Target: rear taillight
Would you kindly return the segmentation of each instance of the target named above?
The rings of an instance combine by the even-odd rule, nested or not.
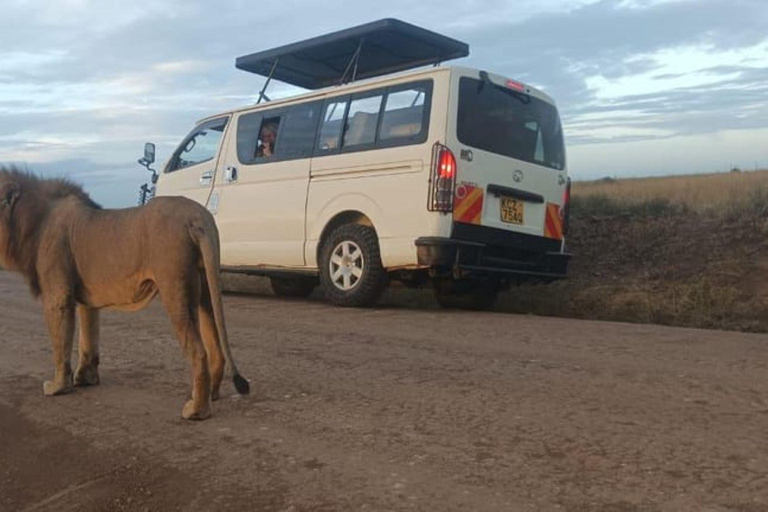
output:
[[[566,187],[563,194],[562,210],[563,230],[563,235],[566,235],[568,233],[570,213],[571,189],[571,178],[567,178]]]
[[[449,212],[453,212],[453,202],[457,171],[456,160],[453,154],[446,146],[436,143],[433,147],[431,174],[430,174],[428,211]]]

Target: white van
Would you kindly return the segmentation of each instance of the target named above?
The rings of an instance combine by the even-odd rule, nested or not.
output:
[[[344,74],[358,68],[358,76],[342,76],[343,85],[324,87],[295,97],[263,103],[204,118],[184,139],[159,174],[156,195],[184,195],[206,206],[214,215],[220,232],[223,271],[269,276],[277,295],[306,296],[319,284],[330,302],[343,306],[373,305],[391,279],[411,285],[433,284],[440,305],[477,308],[491,306],[500,287],[528,280],[551,281],[565,276],[569,257],[563,241],[567,226],[569,186],[560,120],[553,99],[537,89],[502,76],[468,68],[437,66],[396,73],[391,62],[364,66],[361,44],[345,45],[356,50]],[[308,88],[329,82],[317,72],[312,83],[295,77],[297,64],[281,75],[276,61],[293,62],[285,56],[307,55],[307,48],[334,55],[332,45],[365,35],[368,42],[383,30],[391,43],[395,34],[407,33],[410,51],[414,48],[414,33],[452,40],[396,20],[384,20],[327,36],[238,59],[238,66],[255,71]],[[305,68],[311,70],[320,59],[316,56]]]

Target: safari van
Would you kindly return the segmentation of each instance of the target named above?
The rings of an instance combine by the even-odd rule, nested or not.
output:
[[[257,104],[203,118],[182,141],[159,174],[155,195],[184,195],[206,206],[215,217],[220,234],[223,271],[268,276],[277,296],[307,296],[319,285],[330,302],[342,306],[372,306],[390,281],[400,281],[410,286],[433,285],[438,302],[445,307],[485,308],[492,305],[500,288],[525,281],[551,281],[565,277],[569,258],[565,244],[568,222],[569,189],[561,124],[555,102],[545,93],[519,81],[483,70],[441,65],[444,61],[468,55],[467,44],[397,20],[387,19],[236,59],[236,67],[268,77]],[[269,101],[265,91],[273,78],[310,91],[290,98]]]

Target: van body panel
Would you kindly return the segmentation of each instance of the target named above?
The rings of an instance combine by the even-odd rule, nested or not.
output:
[[[460,105],[462,90],[472,92],[475,83],[486,87],[481,94],[494,94],[493,99],[505,100],[507,96],[495,90],[502,90],[508,79],[499,75],[487,74],[491,81],[484,83],[479,70],[455,69],[451,81],[451,101],[448,111],[450,115],[446,140],[457,160],[456,196],[458,201],[475,187],[481,189],[472,197],[480,197],[475,206],[480,210],[478,217],[474,217],[474,224],[510,231],[544,237],[547,205],[561,206],[566,182],[565,165],[558,169],[472,146],[460,140]],[[521,110],[509,115],[510,120],[515,116],[530,114],[528,106],[522,104],[526,96],[532,96],[533,100],[556,115],[556,111],[549,97],[540,93],[534,89],[528,88],[526,94],[520,94],[518,99],[508,99],[509,105],[497,109],[505,112],[517,106]],[[502,201],[514,195],[530,197],[518,202],[522,218],[518,224],[502,220]],[[504,120],[488,118],[483,127],[495,135],[498,130],[508,129],[511,123]],[[469,217],[460,215],[470,207],[455,209],[454,222],[473,223]],[[524,131],[536,136],[536,132],[523,129],[523,120],[517,131]],[[537,121],[532,118],[529,122],[535,125]],[[514,136],[509,134],[510,145]]]
[[[306,198],[310,167],[310,158],[254,164],[243,164],[238,159],[235,126],[241,116],[236,116],[233,121],[228,142],[220,167],[222,171],[216,183],[216,192],[218,196],[218,210],[215,215],[220,234],[223,264],[232,266],[261,265],[288,267],[303,267],[306,263],[304,257],[304,230]],[[229,181],[226,174],[228,168],[235,168],[236,179]]]
[[[372,225],[386,228],[386,217],[380,205],[371,197],[365,193],[357,190],[353,185],[345,187],[349,189],[344,193],[338,193],[339,185],[337,181],[328,181],[312,185],[314,193],[315,202],[307,206],[307,234],[305,248],[305,260],[308,267],[318,268],[317,254],[324,229],[336,217],[345,213],[360,213],[369,219]],[[321,206],[322,198],[327,198],[327,202]]]
[[[440,230],[440,214],[427,211],[427,203],[432,144],[444,137],[450,73],[443,69],[439,69],[425,76],[418,76],[419,80],[427,78],[432,79],[429,109],[429,127],[423,143],[319,156],[312,159],[307,212],[307,237],[306,260],[309,266],[317,267],[317,252],[321,236],[328,222],[340,212],[347,210],[355,210],[368,216],[378,236],[381,250],[382,265],[387,268],[419,266],[415,240],[426,233],[438,234]],[[343,95],[328,96],[326,103]],[[411,77],[402,83],[418,82]],[[396,82],[381,85],[396,86]]]
[[[168,173],[159,175],[157,191],[156,196],[173,195],[181,195],[193,200],[204,206],[208,206],[208,201],[214,186],[214,182],[218,167],[215,160],[210,162],[206,162]],[[206,184],[204,176],[210,176]]]

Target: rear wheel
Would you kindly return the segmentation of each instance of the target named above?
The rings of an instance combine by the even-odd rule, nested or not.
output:
[[[362,307],[374,305],[387,285],[387,275],[382,265],[377,235],[371,227],[348,223],[333,230],[324,241],[320,255],[320,265],[321,285],[328,300],[337,306]]]
[[[455,281],[446,279],[434,282],[434,293],[436,300],[441,307],[447,309],[482,310],[488,310],[493,307],[497,299],[500,285],[493,281]]]
[[[317,285],[316,280],[301,277],[291,278],[281,278],[271,277],[270,281],[273,292],[278,296],[283,297],[303,298],[309,296]]]

